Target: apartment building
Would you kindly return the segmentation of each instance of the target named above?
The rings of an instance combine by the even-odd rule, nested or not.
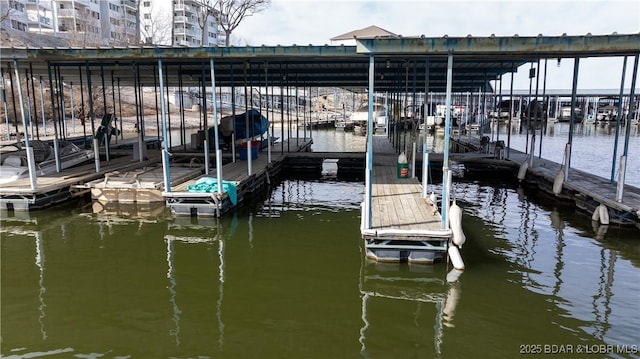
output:
[[[139,37],[139,33],[137,25],[137,0],[120,0],[116,1],[100,1],[101,29],[101,36],[103,44],[121,45],[136,44]]]
[[[99,45],[103,44],[100,0],[54,0],[54,13],[57,20],[57,29],[59,34],[68,38],[71,45],[76,46]]]
[[[173,0],[172,5],[173,24],[172,33],[172,46],[186,46],[193,47],[226,45],[224,34],[221,30],[218,22],[220,17],[219,12],[211,7],[207,2],[195,0]]]
[[[162,0],[0,0],[0,12],[3,16],[3,26],[19,31],[40,33],[66,39],[70,46],[95,46],[149,44],[170,44],[174,46],[186,46],[193,47],[226,45],[224,33],[220,27],[218,12],[210,6],[208,1],[198,0],[173,0],[169,2]]]
[[[53,14],[53,0],[16,0],[10,1],[4,0],[0,2],[0,16],[4,17],[9,27],[17,30],[35,32],[49,34],[55,32],[55,18]]]

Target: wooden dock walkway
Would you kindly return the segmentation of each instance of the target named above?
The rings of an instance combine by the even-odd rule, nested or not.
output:
[[[373,136],[374,143],[371,211],[371,228],[367,228],[364,222],[361,229],[368,257],[381,261],[404,261],[424,263],[431,263],[442,259],[447,249],[447,243],[451,235],[451,230],[442,228],[442,219],[437,207],[427,198],[422,198],[422,187],[416,178],[397,178],[397,161],[398,155],[386,136]],[[367,217],[363,211],[363,218]]]
[[[640,227],[640,189],[634,186],[624,185],[623,197],[621,203],[616,200],[617,185],[605,178],[574,168],[569,168],[568,180],[563,183],[562,192],[557,194],[553,193],[553,184],[556,176],[563,166],[558,163],[542,158],[534,157],[533,166],[529,166],[523,182],[531,186],[535,186],[549,195],[567,201],[574,202],[575,206],[591,215],[601,203],[607,206],[611,223]],[[528,159],[529,155],[515,149],[507,149],[504,160],[493,159],[492,163],[502,162],[506,165],[518,168]],[[452,140],[457,150],[480,151],[480,140],[473,137],[463,136]],[[473,162],[473,158],[465,158],[465,154],[451,154],[451,160],[463,163]]]

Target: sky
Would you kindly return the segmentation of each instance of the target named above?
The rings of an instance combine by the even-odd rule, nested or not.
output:
[[[330,38],[344,33],[374,25],[403,36],[419,36],[423,34],[427,37],[456,36],[514,36],[536,36],[540,34],[547,36],[574,35],[633,34],[640,34],[640,0],[584,0],[580,1],[546,0],[533,1],[509,0],[486,1],[424,0],[399,1],[393,0],[272,0],[271,6],[261,13],[245,18],[232,35],[232,43],[240,45],[318,45],[331,44]],[[581,58],[578,88],[591,89],[620,89],[623,59],[619,58]],[[555,62],[547,64],[547,89],[570,89],[572,85],[573,61],[566,58],[559,67]],[[528,66],[520,68],[514,78],[515,88],[529,89]],[[628,60],[625,87],[630,87],[633,59]],[[503,89],[511,79],[504,78]]]

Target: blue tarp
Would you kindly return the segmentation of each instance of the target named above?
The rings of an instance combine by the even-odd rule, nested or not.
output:
[[[261,135],[267,132],[269,127],[269,120],[261,114],[257,109],[251,109],[244,113],[233,116],[227,116],[221,119],[220,124],[220,128],[221,136],[230,136],[231,132],[235,130],[235,138],[240,139],[252,137]],[[208,129],[210,138],[214,139],[214,129],[212,127]],[[249,127],[247,132],[247,117]]]
[[[217,178],[209,177],[202,177],[193,184],[187,186],[187,192],[212,193],[218,191],[218,183]],[[235,182],[231,181],[226,181],[222,180],[223,187],[223,191],[228,193],[229,198],[232,204],[236,206],[237,200],[237,191]]]

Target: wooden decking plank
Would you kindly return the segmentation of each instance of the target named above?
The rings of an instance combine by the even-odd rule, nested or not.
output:
[[[433,212],[430,202],[422,197],[422,187],[416,178],[397,178],[397,155],[393,147],[386,137],[374,137],[374,142],[372,190],[373,194],[372,203],[372,227],[377,230],[410,230],[418,232],[440,231],[440,219],[439,214]],[[409,235],[405,238],[399,236],[398,240],[412,240]]]

